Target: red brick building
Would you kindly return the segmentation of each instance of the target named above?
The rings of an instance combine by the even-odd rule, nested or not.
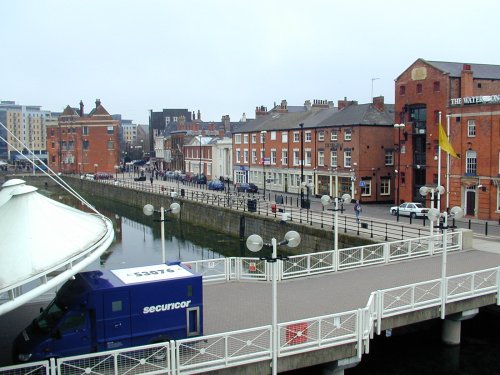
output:
[[[279,192],[304,193],[304,182],[307,186],[306,194],[338,196],[348,192],[355,199],[360,199],[365,202],[390,201],[394,199],[392,186],[394,178],[394,148],[392,139],[394,118],[393,105],[384,104],[384,97],[376,97],[372,103],[359,105],[356,101],[341,100],[335,108],[332,102],[322,100],[306,101],[304,106],[290,106],[284,101],[268,112],[265,107],[257,107],[255,120],[243,124],[233,132],[233,178],[236,183],[253,182],[262,190]]]
[[[119,163],[120,152],[119,145],[119,122],[113,119],[102,105],[99,99],[96,99],[96,106],[88,115],[84,115],[84,106],[81,101],[79,111],[67,106],[58,120],[57,125],[51,125],[47,127],[47,145],[49,166],[56,172],[81,174],[102,172],[115,173],[115,168]]]
[[[404,128],[396,132],[395,144],[401,143],[399,184],[401,201],[423,201],[424,199],[419,193],[420,186],[437,186],[439,173],[440,184],[448,189],[441,198],[440,209],[461,205],[468,217],[497,220],[500,216],[500,197],[498,188],[500,168],[500,65],[475,64],[429,61],[418,59],[395,80],[395,100],[396,122],[404,124]],[[449,140],[460,159],[450,157],[449,177],[447,180],[447,152],[441,152],[441,172],[438,171],[438,124],[440,119],[446,132],[449,127]]]

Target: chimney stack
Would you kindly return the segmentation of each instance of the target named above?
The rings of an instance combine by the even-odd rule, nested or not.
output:
[[[201,113],[199,109],[197,112],[197,120],[201,120]]]
[[[267,114],[267,107],[261,106],[260,107],[256,107],[255,113],[256,117],[258,117],[263,116]]]
[[[474,95],[474,81],[473,72],[470,64],[463,64],[463,68],[461,72],[461,92],[463,97],[472,96]]]
[[[344,97],[344,100],[338,100],[338,109],[339,111],[351,105],[356,105],[359,103],[356,101],[348,101],[346,97]]]
[[[384,111],[384,96],[380,96],[376,97],[373,97],[373,106],[379,111]]]
[[[96,99],[95,104],[97,109],[101,104],[101,103],[100,99]]]
[[[84,115],[84,105],[82,99],[79,104],[80,104],[80,117],[83,117]]]

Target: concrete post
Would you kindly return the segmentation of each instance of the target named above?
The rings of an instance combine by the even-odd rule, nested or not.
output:
[[[461,327],[461,320],[444,319],[442,327],[442,340],[445,344],[450,345],[460,345]]]
[[[360,359],[356,356],[356,357],[347,358],[339,360],[335,362],[325,364],[322,368],[322,375],[344,375],[344,370],[355,367],[356,365],[360,363]]]
[[[461,321],[473,318],[478,314],[479,310],[476,308],[474,309],[468,310],[455,314],[451,315],[447,317],[443,320],[442,331],[442,339],[443,343],[450,345],[460,345],[461,325]]]

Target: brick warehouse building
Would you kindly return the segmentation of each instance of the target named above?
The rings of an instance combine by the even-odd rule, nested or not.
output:
[[[81,101],[79,112],[68,105],[59,118],[57,124],[47,126],[47,145],[49,166],[56,172],[81,174],[102,172],[115,173],[116,167],[119,163],[120,152],[119,145],[119,122],[112,117],[101,104],[100,100],[96,99],[96,106],[88,115],[84,115],[84,105]]]
[[[236,183],[249,182],[257,184],[260,190],[296,193],[319,196],[325,194],[336,197],[348,192],[354,199],[360,199],[364,202],[393,202],[394,160],[394,148],[392,140],[394,119],[393,104],[384,104],[384,97],[375,97],[372,103],[362,104],[345,99],[338,101],[338,106],[334,107],[332,102],[322,100],[306,101],[303,106],[289,106],[285,100],[268,112],[264,106],[256,107],[256,119],[240,125],[233,133],[233,178]]]
[[[404,123],[404,128],[397,129],[395,133],[395,144],[400,145],[400,153],[396,157],[399,173],[396,183],[402,201],[425,201],[419,193],[420,186],[436,186],[438,181],[438,129],[439,117],[445,131],[449,126],[449,140],[460,159],[450,157],[449,180],[449,187],[441,199],[441,209],[458,205],[464,208],[466,216],[481,219],[497,220],[500,216],[500,194],[499,190],[500,170],[500,65],[494,65],[428,61],[419,58],[397,78],[395,84],[395,107],[396,123]],[[441,152],[441,185],[446,188],[447,153]]]

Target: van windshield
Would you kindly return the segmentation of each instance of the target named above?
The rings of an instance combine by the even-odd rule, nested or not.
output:
[[[61,308],[54,299],[49,305],[34,321],[34,323],[41,331],[46,332],[51,332],[53,328],[57,325],[58,322],[65,313],[67,309]]]

